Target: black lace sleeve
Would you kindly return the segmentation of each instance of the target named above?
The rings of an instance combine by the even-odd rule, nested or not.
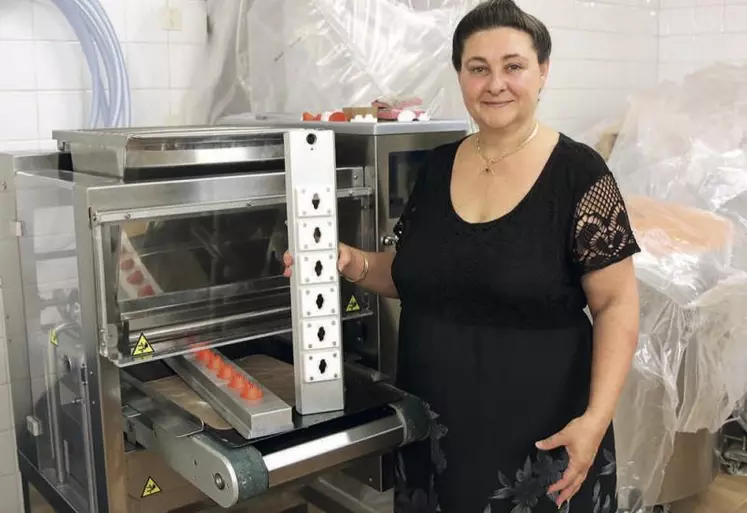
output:
[[[605,170],[582,195],[576,206],[574,217],[573,236],[574,260],[580,273],[597,270],[622,260],[640,251],[632,229],[622,195],[610,170]]]

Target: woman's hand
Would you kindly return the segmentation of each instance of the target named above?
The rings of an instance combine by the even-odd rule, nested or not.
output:
[[[361,259],[356,257],[356,252],[351,247],[339,242],[338,247],[338,271],[348,278],[360,276],[360,269],[356,275],[355,268],[357,261]],[[287,250],[283,256],[283,262],[285,266],[283,275],[288,278],[291,276],[292,268],[294,262],[293,257]],[[360,267],[362,269],[362,263]]]
[[[338,270],[342,276],[371,292],[389,298],[398,298],[398,292],[394,284],[391,273],[391,268],[394,256],[393,252],[365,252],[342,243],[338,243]],[[285,268],[283,273],[286,278],[291,276],[295,258],[287,251],[283,256]]]
[[[565,502],[570,500],[577,492],[587,477],[588,472],[594,461],[598,450],[609,424],[587,414],[577,418],[570,422],[563,430],[536,444],[538,449],[548,451],[564,446],[569,456],[569,464],[561,479],[548,488],[547,494],[557,494],[556,503],[559,508]]]

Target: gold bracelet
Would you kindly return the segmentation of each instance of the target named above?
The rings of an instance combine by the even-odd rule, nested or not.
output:
[[[369,262],[365,254],[366,253],[360,252],[363,257],[364,261],[363,269],[360,276],[357,279],[353,280],[347,277],[344,278],[351,283],[358,283],[365,279],[368,273],[369,269]]]

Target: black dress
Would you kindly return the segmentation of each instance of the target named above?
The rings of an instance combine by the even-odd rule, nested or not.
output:
[[[495,221],[468,224],[454,212],[449,187],[458,142],[434,149],[419,176],[396,231],[399,238],[392,273],[401,301],[398,385],[428,402],[437,419],[430,440],[404,448],[398,455],[395,512],[416,512],[473,513],[556,513],[558,509],[545,490],[561,477],[568,461],[566,450],[540,452],[534,443],[553,434],[584,412],[589,399],[592,356],[592,328],[584,311],[586,300],[580,281],[583,274],[621,260],[639,252],[617,184],[602,158],[590,148],[562,134],[546,165],[528,194],[512,211]],[[563,509],[572,513],[613,513],[617,510],[614,441],[610,427],[583,487]]]

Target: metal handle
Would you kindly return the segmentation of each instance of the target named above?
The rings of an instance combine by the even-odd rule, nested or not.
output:
[[[384,235],[381,240],[381,245],[391,247],[395,246],[398,241],[398,237],[397,236],[392,234],[387,234],[389,235]]]

